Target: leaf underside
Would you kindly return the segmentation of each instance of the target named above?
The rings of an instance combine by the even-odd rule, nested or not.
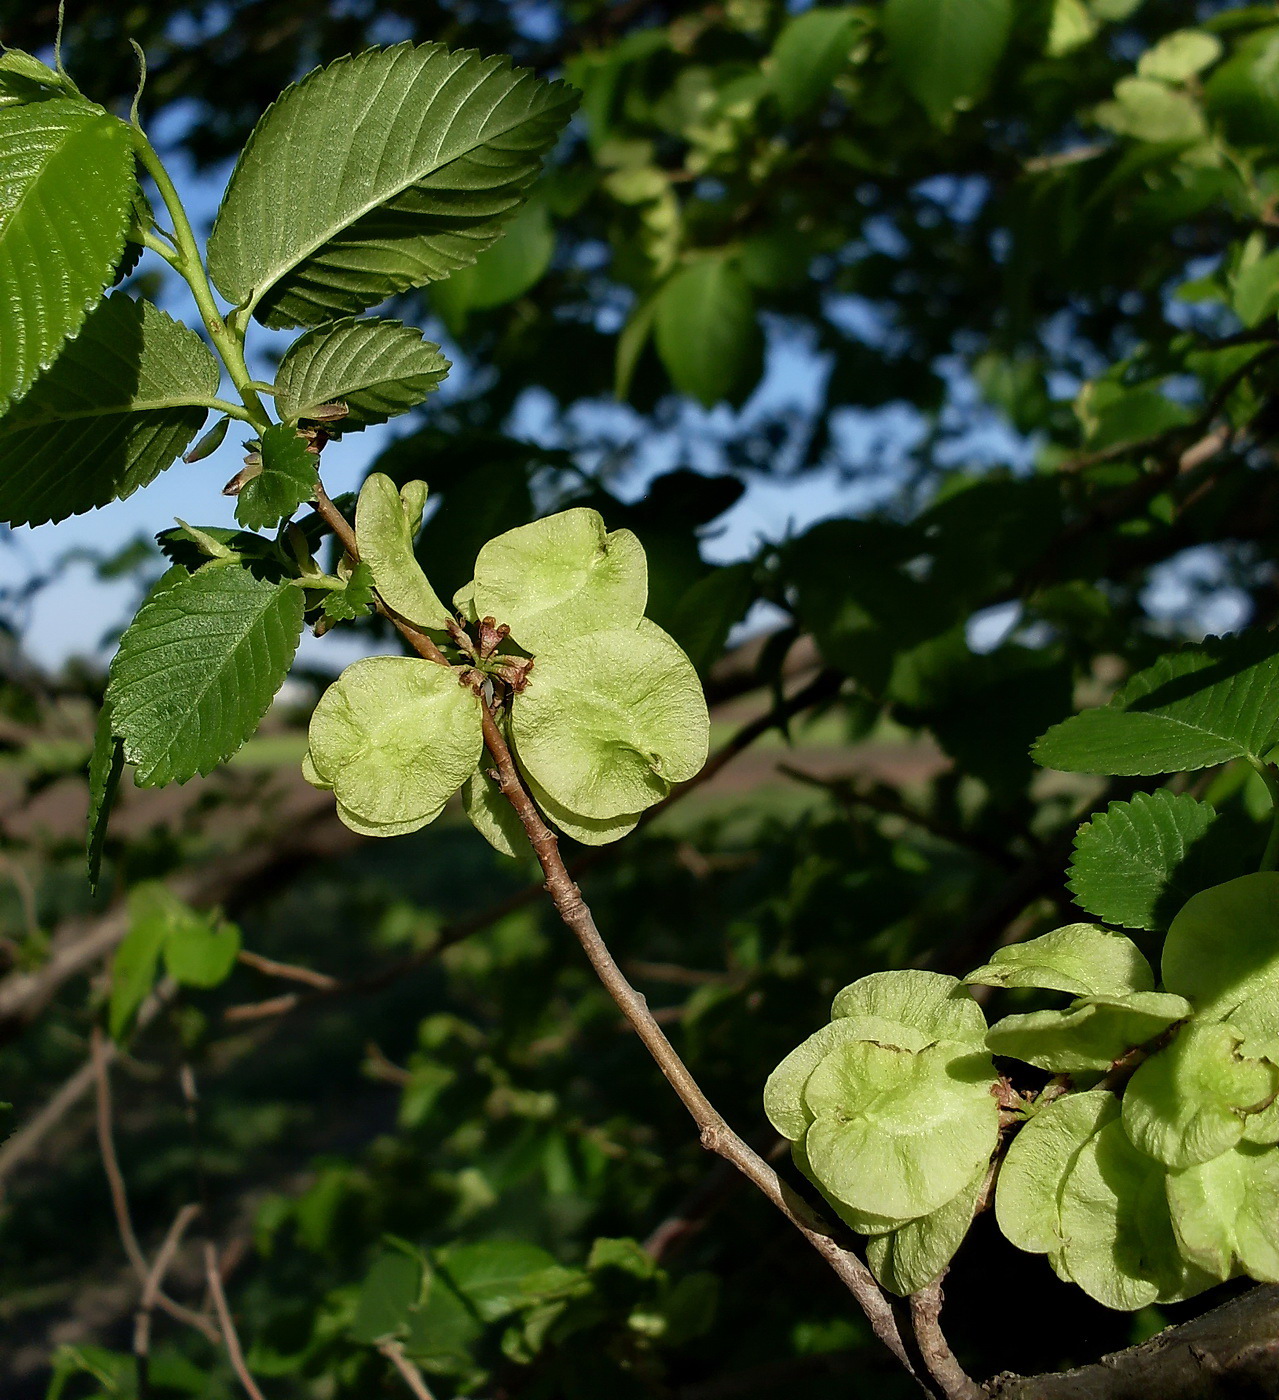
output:
[[[270,326],[311,325],[368,308],[398,292],[424,285],[474,261],[497,237],[575,106],[576,96],[564,83],[545,83],[501,58],[484,59],[474,51],[452,53],[441,44],[404,44],[337,60],[286,90],[259,122],[235,168],[209,241],[209,268],[217,288],[237,305],[252,305],[257,319]]]

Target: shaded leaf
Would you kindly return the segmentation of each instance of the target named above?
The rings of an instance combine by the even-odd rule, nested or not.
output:
[[[754,293],[734,261],[724,254],[700,258],[670,277],[658,294],[654,314],[654,329],[658,352],[674,387],[709,409],[722,400],[739,405],[758,382],[763,369],[763,340],[757,323]]]
[[[789,20],[774,43],[769,62],[769,84],[785,117],[792,120],[814,107],[825,97],[833,81],[848,63],[853,44],[866,27],[865,12],[843,7],[817,7]]]
[[[314,495],[317,476],[317,456],[310,451],[308,442],[289,424],[273,424],[262,432],[261,439],[261,470],[244,483],[236,498],[235,514],[237,521],[247,529],[275,528]]]
[[[207,408],[190,406],[191,401],[216,395],[219,382],[217,363],[197,335],[152,305],[115,292],[98,305],[49,371],[0,423],[0,517],[13,523],[39,523],[66,518],[127,496],[150,481],[180,456],[206,419]]]
[[[891,61],[907,87],[937,125],[943,124],[955,109],[968,109],[984,92],[1006,45],[1014,14],[1013,0],[887,0],[883,10],[882,23]]]
[[[1279,985],[1279,872],[1257,872],[1212,887],[1193,896],[1173,920],[1165,940],[1162,958],[1162,974],[1166,988],[1192,999],[1200,1015],[1226,1018],[1244,1002]]]
[[[99,712],[89,767],[89,801],[86,850],[88,878],[91,890],[96,892],[99,883],[102,857],[110,814],[124,766],[123,746],[112,730],[110,708],[105,702]]]

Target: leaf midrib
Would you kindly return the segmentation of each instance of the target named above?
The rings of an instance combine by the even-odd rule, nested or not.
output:
[[[498,138],[521,126],[532,118],[527,111],[523,116],[490,133],[482,140],[477,141],[448,160],[423,168],[388,192],[384,192],[379,198],[367,201],[347,219],[330,227],[309,246],[304,246],[293,260],[282,263],[274,273],[268,272],[266,281],[252,292],[249,299],[243,306],[245,317],[252,315],[262,300],[288,273],[297,269],[344,230],[353,227],[361,219],[434,174],[446,169]],[[509,96],[514,89],[509,89],[502,97]]]

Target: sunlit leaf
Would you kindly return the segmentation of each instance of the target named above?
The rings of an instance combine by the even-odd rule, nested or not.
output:
[[[831,1013],[833,1019],[848,1017],[873,1017],[910,1027],[926,1035],[929,1040],[950,1040],[983,1050],[987,1027],[984,1013],[957,978],[923,970],[897,970],[871,974],[842,989],[835,997]]]
[[[967,976],[965,982],[1004,987],[1034,987],[1070,993],[1077,996],[1122,996],[1128,993],[1154,991],[1154,976],[1148,962],[1133,942],[1125,936],[1092,924],[1071,924],[1031,940],[997,949],[989,962]]]
[[[445,627],[451,616],[428,582],[414,554],[413,541],[419,527],[426,498],[426,483],[414,480],[398,491],[390,478],[381,473],[371,473],[362,487],[356,509],[356,537],[362,561],[370,567],[377,589],[387,606],[418,626],[437,629]]]
[[[993,1053],[1023,1060],[1054,1073],[1102,1073],[1127,1051],[1154,1038],[1175,1022],[1191,1015],[1192,1006],[1180,996],[1151,992],[1114,996],[1091,996],[1078,999],[1063,1011],[1049,1010],[1008,1016],[991,1027],[985,1042]]]

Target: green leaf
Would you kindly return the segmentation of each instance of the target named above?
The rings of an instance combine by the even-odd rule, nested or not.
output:
[[[971,1181],[947,1202],[932,1213],[913,1220],[893,1231],[877,1235],[868,1240],[866,1248],[867,1261],[876,1279],[893,1293],[904,1296],[917,1292],[936,1280],[947,1267],[966,1236],[973,1219],[978,1197],[988,1174],[984,1164]]]
[[[632,383],[640,357],[652,333],[657,307],[657,294],[650,294],[635,301],[618,335],[615,356],[613,391],[618,402],[627,402],[630,397]]]
[[[1078,999],[1063,1011],[1049,1010],[1009,1016],[992,1026],[985,1040],[992,1053],[1019,1059],[1054,1073],[1102,1073],[1129,1050],[1154,1038],[1175,1022],[1191,1015],[1192,1007],[1182,997],[1148,991],[1119,997],[1093,996]]]
[[[555,235],[546,205],[534,196],[509,222],[496,243],[480,255],[473,266],[460,269],[432,286],[432,304],[441,315],[452,334],[459,335],[464,329],[469,311],[491,309],[516,300],[540,281],[550,264],[555,248]]]
[[[812,1115],[804,1105],[804,1088],[813,1071],[833,1050],[846,1043],[870,1041],[888,1048],[918,1053],[937,1039],[917,1027],[873,1015],[852,1014],[823,1026],[788,1055],[770,1075],[765,1085],[763,1099],[766,1114],[777,1131],[792,1141],[800,1141],[812,1121]]]
[[[1137,929],[1163,929],[1186,898],[1204,885],[1204,861],[1195,861],[1193,854],[1217,816],[1213,808],[1186,794],[1175,795],[1163,788],[1153,794],[1137,793],[1131,801],[1110,803],[1108,810],[1080,828],[1076,836],[1067,885],[1080,905],[1107,922]]]
[[[29,53],[15,48],[5,48],[0,53],[0,106],[17,105],[30,102],[45,101],[55,97],[76,97],[76,93],[70,89],[62,76]]]
[[[181,916],[173,917],[164,946],[165,964],[170,976],[181,985],[207,989],[218,986],[228,977],[235,966],[241,945],[240,929],[232,923],[184,909]]]
[[[1222,57],[1223,47],[1221,40],[1214,35],[1201,30],[1182,29],[1166,35],[1139,57],[1136,70],[1140,76],[1168,83],[1181,83],[1203,71]]]
[[[451,616],[432,589],[414,555],[413,541],[419,527],[426,498],[426,483],[412,480],[399,492],[389,476],[374,472],[365,481],[357,503],[355,529],[361,560],[371,568],[377,589],[387,606],[419,627],[443,629]]]
[[[577,96],[561,82],[545,83],[501,58],[485,59],[473,51],[453,53],[440,44],[404,44],[339,59],[287,89],[262,118],[236,164],[208,243],[209,271],[220,292],[270,326],[311,325],[361,310],[469,264],[495,241],[573,110]]]
[[[282,418],[291,422],[310,417],[322,405],[341,401],[349,412],[333,426],[342,432],[381,423],[414,407],[435,391],[451,367],[437,345],[425,340],[420,331],[393,320],[357,320],[348,317],[307,331],[286,350],[275,379],[276,408]]]
[[[1239,268],[1232,281],[1231,296],[1232,308],[1246,327],[1255,327],[1279,308],[1279,248],[1249,261]]]
[[[598,511],[576,507],[508,531],[483,545],[476,560],[473,598],[478,617],[490,616],[510,627],[512,640],[531,653],[592,631],[622,628],[643,618],[648,590],[646,559],[642,545],[631,530],[608,531]]]
[[[1085,1142],[1078,1153],[1061,1190],[1061,1229],[1065,1243],[1060,1260],[1064,1273],[1098,1301],[1114,1309],[1133,1310],[1153,1303],[1169,1292],[1180,1294],[1185,1267],[1177,1250],[1164,1193],[1162,1167],[1131,1146],[1120,1123],[1111,1121]],[[1197,1286],[1204,1287],[1212,1281],[1204,1277]]]
[[[125,241],[135,187],[133,152],[128,127],[101,109],[80,101],[58,97],[28,105],[0,106],[0,287],[5,290],[3,312],[4,335],[0,343],[0,415],[25,394],[40,373],[49,367],[68,338],[77,333],[111,281]]]
[[[157,786],[207,773],[231,756],[255,730],[288,672],[301,634],[304,605],[302,591],[286,582],[270,582],[235,564],[214,563],[175,581],[144,604],[125,633],[113,662],[107,694],[114,728],[123,741],[125,759],[135,765],[138,786]]]
[[[403,1335],[407,1328],[409,1311],[420,1301],[423,1281],[423,1262],[404,1250],[387,1250],[376,1259],[360,1288],[349,1333],[354,1341],[368,1345]]]
[[[906,86],[936,125],[944,125],[954,110],[969,108],[983,95],[1004,50],[1015,14],[1012,0],[887,0],[881,17],[890,59]]]
[[[511,728],[520,764],[552,799],[576,816],[605,821],[644,810],[665,796],[672,784],[692,778],[704,765],[709,745],[709,716],[699,680],[687,658],[661,629],[644,619],[639,626],[592,632],[557,644],[538,658],[526,688],[512,699]]]
[[[783,28],[773,46],[768,63],[769,85],[785,118],[792,121],[815,107],[826,96],[834,80],[848,64],[853,45],[866,27],[865,13],[846,7],[818,7],[790,19]]]
[[[659,291],[653,316],[657,350],[674,387],[709,409],[723,400],[740,405],[759,381],[763,367],[763,340],[757,323],[754,293],[734,261],[727,255],[701,257],[673,275]]]
[[[524,1241],[483,1241],[450,1249],[439,1257],[438,1266],[461,1296],[473,1307],[483,1322],[495,1322],[531,1301],[524,1287],[524,1281],[555,1267],[556,1260],[544,1249]]]
[[[275,528],[314,495],[317,478],[317,457],[309,448],[309,443],[289,424],[273,424],[262,432],[261,439],[261,470],[244,484],[236,499],[235,513],[237,521],[248,530]]]
[[[485,773],[482,767],[472,774],[462,789],[464,811],[474,827],[498,853],[514,858],[523,858],[532,854],[532,849],[522,824],[510,803],[502,794],[496,782]]]
[[[844,988],[834,998],[831,1014],[834,1020],[847,1017],[871,1017],[913,1028],[927,1036],[930,1041],[945,1040],[957,1042],[978,1050],[984,1049],[987,1029],[984,1012],[956,977],[923,970],[898,970],[871,974]]]
[[[110,706],[104,703],[100,709],[89,766],[89,801],[86,850],[88,877],[91,890],[96,893],[99,883],[102,857],[110,814],[124,766],[123,746],[112,730]]]
[[[1162,974],[1166,988],[1192,1000],[1199,1015],[1226,1018],[1246,1000],[1279,984],[1279,872],[1258,872],[1215,886],[1192,897],[1170,925],[1162,955]]]
[[[403,834],[432,822],[475,769],[482,751],[480,702],[452,669],[417,658],[383,656],[363,659],[348,667],[321,697],[310,722],[310,759],[316,776],[336,794],[341,820],[365,834]]]
[[[366,562],[362,561],[353,568],[343,589],[330,591],[325,594],[322,606],[324,616],[332,621],[352,620],[369,612],[374,604],[374,581],[372,571]]]
[[[160,954],[169,931],[172,896],[158,884],[145,884],[131,892],[129,900],[129,930],[114,954],[111,967],[111,988],[108,1012],[108,1032],[117,1043],[124,1037],[137,1011],[154,986]]]
[[[1084,1145],[1108,1123],[1119,1118],[1120,1102],[1111,1092],[1096,1090],[1057,1097],[1038,1110],[1014,1137],[1000,1166],[995,1199],[995,1215],[1000,1228],[1013,1245],[1027,1252],[1057,1255],[1066,1244],[1060,1217],[1060,1197],[1063,1184]]]
[[[1208,136],[1208,128],[1203,113],[1197,102],[1188,94],[1146,77],[1130,76],[1116,82],[1113,100],[1098,104],[1093,117],[1101,125],[1117,134],[1153,144],[1183,146],[1196,144]]]
[[[1025,942],[1000,948],[993,954],[990,962],[970,974],[964,982],[1003,987],[1034,987],[1065,992],[1076,996],[1101,995],[1123,996],[1128,993],[1154,991],[1154,976],[1148,962],[1133,942],[1125,936],[1091,924],[1072,924]]]
[[[992,1092],[995,1079],[991,1058],[954,1042],[942,1041],[914,1053],[865,1041],[850,1041],[835,1047],[815,1068],[804,1086],[804,1105],[814,1119],[803,1141],[809,1162],[822,1189],[847,1206],[879,1215],[912,1218],[930,1213],[953,1198],[987,1162],[998,1140],[998,1107]]]
[[[0,423],[0,517],[12,523],[39,523],[64,519],[127,496],[150,481],[179,457],[203,424],[208,411],[190,402],[215,395],[220,381],[217,363],[197,335],[152,305],[115,292],[94,308],[80,331],[34,388]]]
[[[1033,756],[1040,765],[1068,771],[1137,776],[1196,770],[1240,757],[1258,761],[1279,741],[1279,652],[1274,638],[1264,634],[1215,640],[1165,656],[1130,679],[1107,705],[1083,712],[1049,729],[1033,748]]]
[[[1170,1167],[1186,1167],[1211,1159],[1232,1148],[1244,1136],[1244,1114],[1268,1105],[1279,1092],[1279,1070],[1265,1061],[1242,1058],[1237,1051],[1244,1037],[1232,1025],[1194,1021],[1182,1027],[1172,1042],[1138,1066],[1123,1095],[1123,1125],[1131,1142],[1143,1153]]]
[[[1229,1278],[1236,1266],[1253,1278],[1265,1282],[1279,1282],[1279,1153],[1271,1147],[1243,1143],[1209,1161],[1167,1174],[1166,1188],[1175,1233],[1184,1256],[1216,1278]]]
[[[754,596],[751,565],[742,563],[717,568],[686,590],[668,620],[668,628],[673,638],[686,653],[700,675],[705,675],[722,653],[731,629],[744,615]]]

